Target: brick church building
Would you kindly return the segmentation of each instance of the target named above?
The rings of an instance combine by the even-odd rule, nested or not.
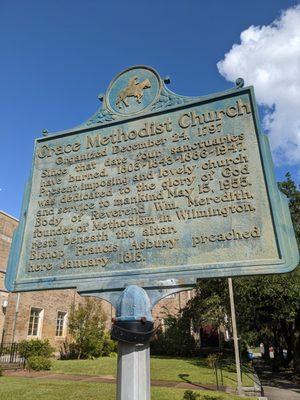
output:
[[[0,210],[0,339],[2,343],[7,343],[18,342],[21,340],[34,338],[49,339],[50,342],[58,351],[65,339],[68,333],[68,313],[72,304],[77,304],[84,299],[72,289],[16,293],[8,293],[4,286],[4,282],[8,257],[13,233],[18,224],[18,220],[4,212]],[[156,321],[160,320],[163,324],[163,318],[166,312],[172,314],[176,313],[185,306],[191,295],[190,290],[172,295],[160,301],[153,309],[153,315]],[[114,310],[110,303],[103,300],[99,300],[107,316],[107,327],[109,330],[112,317],[114,316]]]

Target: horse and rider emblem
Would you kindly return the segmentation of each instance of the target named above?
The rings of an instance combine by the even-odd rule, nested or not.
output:
[[[142,100],[143,94],[144,96],[143,90],[151,88],[151,84],[149,79],[144,79],[143,81],[139,82],[138,81],[138,76],[133,76],[135,77],[130,78],[126,87],[120,91],[117,97],[117,99],[115,103],[118,108],[122,109],[123,106],[129,107],[128,98],[134,97],[136,100],[136,102],[140,104]]]

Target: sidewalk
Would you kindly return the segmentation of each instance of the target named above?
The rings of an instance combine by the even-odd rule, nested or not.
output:
[[[282,373],[273,373],[270,367],[262,362],[257,360],[255,367],[264,389],[264,395],[270,400],[300,400],[300,386],[292,381],[290,375]]]
[[[7,370],[4,375],[9,377],[33,378],[37,379],[58,380],[73,381],[92,382],[105,383],[116,384],[116,379],[112,376],[101,376],[81,375],[77,375],[54,373],[50,371],[42,371],[38,372],[22,370]],[[234,390],[232,388],[225,386],[221,387],[220,386],[218,390],[216,385],[206,384],[204,385],[190,382],[186,380],[185,382],[171,381],[151,380],[151,385],[154,386],[185,389],[196,390],[218,391],[217,390],[227,393],[234,393]]]

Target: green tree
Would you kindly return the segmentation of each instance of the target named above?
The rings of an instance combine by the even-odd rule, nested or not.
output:
[[[200,281],[196,288],[196,296],[187,304],[187,311],[192,319],[195,326],[202,327],[209,325],[216,329],[220,327],[221,324],[226,325],[228,311],[229,309],[229,304],[227,284],[227,280],[221,279],[209,279]]]
[[[238,327],[238,331],[245,343],[252,345],[263,342],[267,350],[272,343],[275,350],[275,359],[277,363],[288,363],[294,366],[295,370],[300,373],[300,267],[288,274],[245,277],[233,279]],[[188,312],[197,327],[209,324],[215,327],[226,323],[225,316],[230,314],[228,295],[227,279],[210,279],[200,281],[196,290],[196,295],[187,306],[182,315]],[[300,244],[300,193],[290,174],[288,172],[285,181],[278,183],[280,189],[288,198],[291,215],[298,244]],[[283,349],[288,349],[287,360],[283,356]]]
[[[164,324],[164,329],[160,328],[157,332],[155,338],[151,343],[151,354],[174,356],[195,356],[197,349],[196,341],[191,332],[191,318],[186,310],[180,310],[177,315],[170,314],[167,309],[165,309]]]
[[[78,307],[72,306],[70,311],[68,324],[69,332],[72,337],[73,341],[68,347],[70,348],[72,353],[76,355],[78,359],[85,358],[98,357],[102,355],[109,355],[110,351],[115,350],[114,342],[109,337],[105,329],[105,322],[107,318],[100,304],[97,300],[90,298],[85,298],[83,303],[78,305]]]
[[[192,322],[192,326],[196,327],[199,329],[204,328],[208,326],[212,327],[215,331],[219,331],[221,325],[227,327],[228,323],[227,317],[230,309],[227,283],[226,279],[218,278],[220,279],[208,279],[199,281],[199,282],[195,290],[195,296],[191,299],[183,313],[185,315],[189,317]],[[221,338],[219,335],[220,342],[221,344]]]
[[[254,345],[260,342],[264,343],[266,350],[271,344],[274,348],[275,352],[275,360],[279,363],[285,363],[296,362],[297,343],[299,331],[298,321],[300,309],[300,268],[289,274],[253,277],[245,278],[238,278],[234,280],[234,288],[239,332],[244,340],[250,345]],[[286,361],[283,355],[283,348],[288,350]]]
[[[239,278],[234,280],[239,330],[243,337],[248,343],[260,341],[264,343],[267,349],[270,343],[274,346],[275,354],[275,358],[278,363],[290,363],[294,366],[295,370],[300,372],[300,271],[299,266],[294,272],[286,274],[243,278]],[[286,179],[278,184],[281,191],[287,196],[292,220],[298,245],[300,245],[300,192],[292,178],[290,173],[286,173]],[[288,350],[286,361],[283,356],[283,348]]]
[[[293,224],[298,246],[300,249],[300,191],[298,186],[298,189],[289,172],[285,175],[286,179],[283,181],[278,183],[279,188],[287,197],[289,201],[289,207]]]
[[[216,330],[218,330],[221,324],[226,325],[229,306],[227,281],[223,279],[209,279],[200,281],[195,290],[195,295],[181,311],[175,316],[168,313],[166,309],[164,320],[165,329],[157,332],[156,339],[151,344],[151,350],[153,354],[160,354],[174,356],[195,356],[199,351],[198,340],[196,340],[195,335],[199,328],[210,326]]]

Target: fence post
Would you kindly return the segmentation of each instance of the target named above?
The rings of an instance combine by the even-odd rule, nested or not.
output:
[[[10,352],[9,363],[13,363],[13,359],[14,347],[14,343],[12,343],[10,347]]]

